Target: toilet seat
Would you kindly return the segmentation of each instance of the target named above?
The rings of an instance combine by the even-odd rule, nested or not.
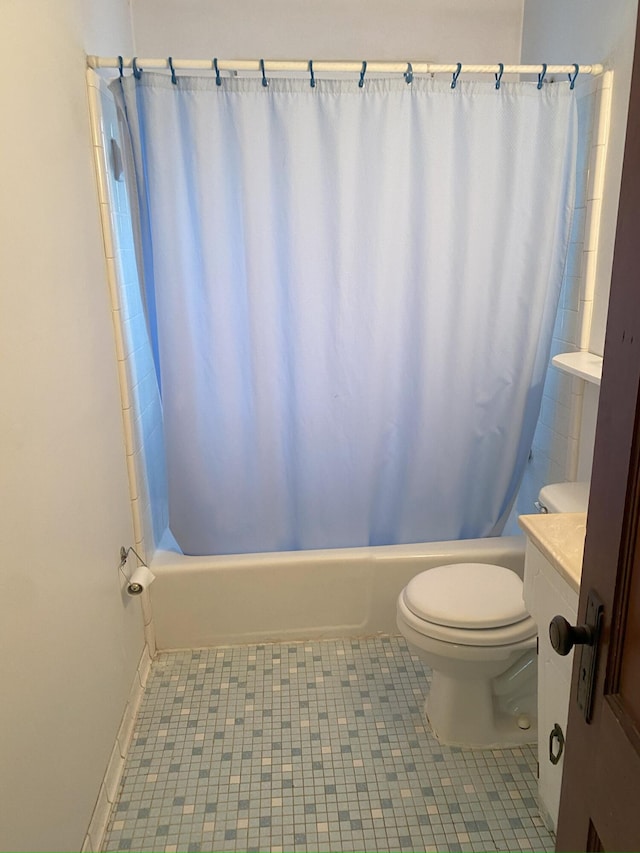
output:
[[[521,579],[512,571],[501,566],[468,563],[436,567],[421,573],[410,581],[403,591],[398,602],[399,614],[407,625],[422,635],[448,643],[470,646],[506,646],[529,639],[537,634],[537,625],[525,609],[522,592],[523,586]]]
[[[470,629],[483,629],[507,626],[523,620],[529,615],[524,606],[522,580],[512,571],[502,566],[476,563],[460,563],[441,566],[423,572],[412,579],[405,588],[405,601],[410,610],[417,616],[430,622],[448,627]]]

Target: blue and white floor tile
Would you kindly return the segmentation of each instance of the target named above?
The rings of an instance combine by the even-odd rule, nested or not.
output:
[[[536,801],[535,750],[529,747],[506,750],[465,750],[441,746],[425,727],[422,709],[428,674],[400,637],[257,645],[163,654],[154,663],[126,764],[121,789],[109,823],[104,851],[552,851],[553,840],[539,819]]]

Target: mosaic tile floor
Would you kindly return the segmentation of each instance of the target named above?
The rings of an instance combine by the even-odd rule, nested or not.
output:
[[[421,711],[427,672],[399,637],[258,645],[164,654],[154,663],[126,764],[120,793],[109,824],[104,850],[165,851],[552,851],[554,843],[538,816],[536,803],[535,754],[531,747],[508,750],[463,750],[441,746],[427,731]]]

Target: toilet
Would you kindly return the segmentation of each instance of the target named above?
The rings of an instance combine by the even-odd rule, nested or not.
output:
[[[437,567],[423,572],[412,579],[400,594],[397,604],[397,626],[411,649],[432,670],[431,683],[425,703],[425,710],[431,729],[440,742],[451,745],[478,747],[512,746],[536,741],[537,664],[536,657],[537,626],[524,607],[522,582],[516,573],[502,566],[474,563],[463,563]]]
[[[425,702],[425,713],[431,729],[442,744],[482,748],[514,746],[537,742],[537,626],[524,607],[523,582],[517,574],[506,567],[479,563],[459,563],[430,569],[415,576],[400,593],[397,603],[397,626],[410,648],[431,670],[431,682]],[[576,484],[555,484],[540,493],[540,502],[547,511],[577,511],[576,488]]]

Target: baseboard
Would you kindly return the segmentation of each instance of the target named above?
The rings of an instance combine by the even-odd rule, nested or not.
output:
[[[117,796],[127,753],[131,740],[136,718],[146,685],[151,666],[152,658],[149,652],[149,647],[145,644],[131,688],[114,745],[99,792],[82,848],[83,853],[97,853],[101,850],[110,815]]]

